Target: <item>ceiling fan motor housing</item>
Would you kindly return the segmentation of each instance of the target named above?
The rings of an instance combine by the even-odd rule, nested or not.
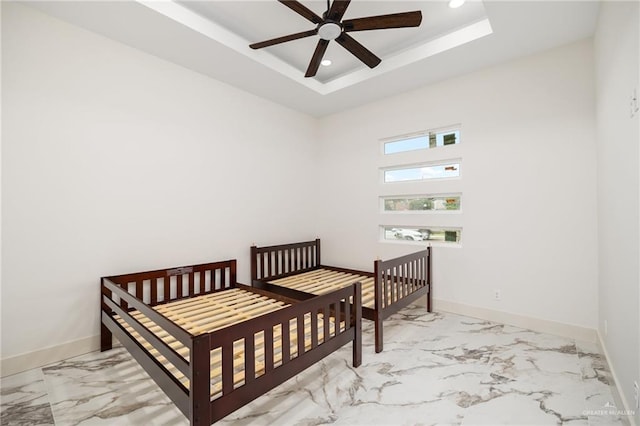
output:
[[[342,26],[338,23],[331,21],[324,21],[318,28],[318,34],[321,39],[328,40],[334,40],[339,37],[342,32]]]

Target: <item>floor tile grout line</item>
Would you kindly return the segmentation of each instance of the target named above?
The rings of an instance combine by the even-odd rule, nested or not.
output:
[[[39,367],[40,373],[42,376],[43,383],[45,388],[47,400],[49,407],[51,411],[51,415],[53,420],[53,424],[54,426],[58,424],[57,420],[56,422],[56,417],[53,405],[51,400],[51,396],[50,387],[48,383],[46,375],[43,367]]]

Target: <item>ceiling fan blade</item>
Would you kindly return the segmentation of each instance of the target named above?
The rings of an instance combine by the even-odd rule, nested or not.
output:
[[[372,68],[376,67],[382,60],[346,33],[343,32],[335,41],[337,42],[347,50],[359,59],[369,67]]]
[[[306,31],[276,38],[252,44],[249,46],[253,49],[258,49],[278,44],[311,36],[316,35],[318,32],[317,28],[312,30]]]
[[[350,3],[350,0],[334,0],[329,10],[327,15],[327,19],[337,22],[340,22],[346,11],[346,10]]]
[[[420,25],[422,20],[422,15],[421,11],[414,11],[412,12],[407,12],[392,14],[345,20],[342,23],[345,31],[349,32],[354,31],[361,31],[394,28],[416,27]]]
[[[321,23],[324,20],[312,11],[302,4],[295,0],[278,0],[278,1],[291,9],[308,20],[315,24]]]
[[[315,50],[307,70],[304,77],[311,77],[315,76],[317,72],[325,52],[329,43],[329,40],[320,39]]]

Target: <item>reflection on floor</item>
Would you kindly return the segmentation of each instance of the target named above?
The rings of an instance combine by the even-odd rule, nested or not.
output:
[[[628,421],[623,409],[615,407],[610,370],[597,345],[447,313],[429,313],[419,307],[409,307],[385,322],[385,351],[377,355],[373,350],[373,327],[370,321],[363,321],[364,334],[363,365],[355,370],[351,365],[351,349],[349,345],[219,422],[237,425],[399,424],[494,425],[500,424],[555,425],[626,425]],[[1,379],[2,404],[0,424],[7,425],[186,425],[186,419],[124,349],[119,348],[105,353],[95,352]]]

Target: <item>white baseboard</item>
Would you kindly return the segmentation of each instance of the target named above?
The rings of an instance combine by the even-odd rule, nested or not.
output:
[[[433,299],[433,306],[434,310],[448,312],[511,325],[531,330],[594,343],[597,341],[597,330],[575,325],[563,323],[494,310],[468,305],[437,299]],[[416,302],[424,306],[427,301],[420,299]]]
[[[32,352],[26,353],[3,359],[0,362],[0,376],[3,377],[22,372],[31,369],[43,366],[66,359],[92,352],[100,349],[100,336],[97,335],[58,345],[46,348]]]
[[[625,412],[636,411],[631,408],[632,406],[626,398],[624,393],[620,387],[620,382],[610,358],[609,353],[600,333],[597,331],[598,342],[601,349],[605,357],[615,384],[613,392],[616,406],[620,406],[621,402]],[[637,426],[634,416],[623,416],[623,418],[627,419],[630,425],[631,426]]]

